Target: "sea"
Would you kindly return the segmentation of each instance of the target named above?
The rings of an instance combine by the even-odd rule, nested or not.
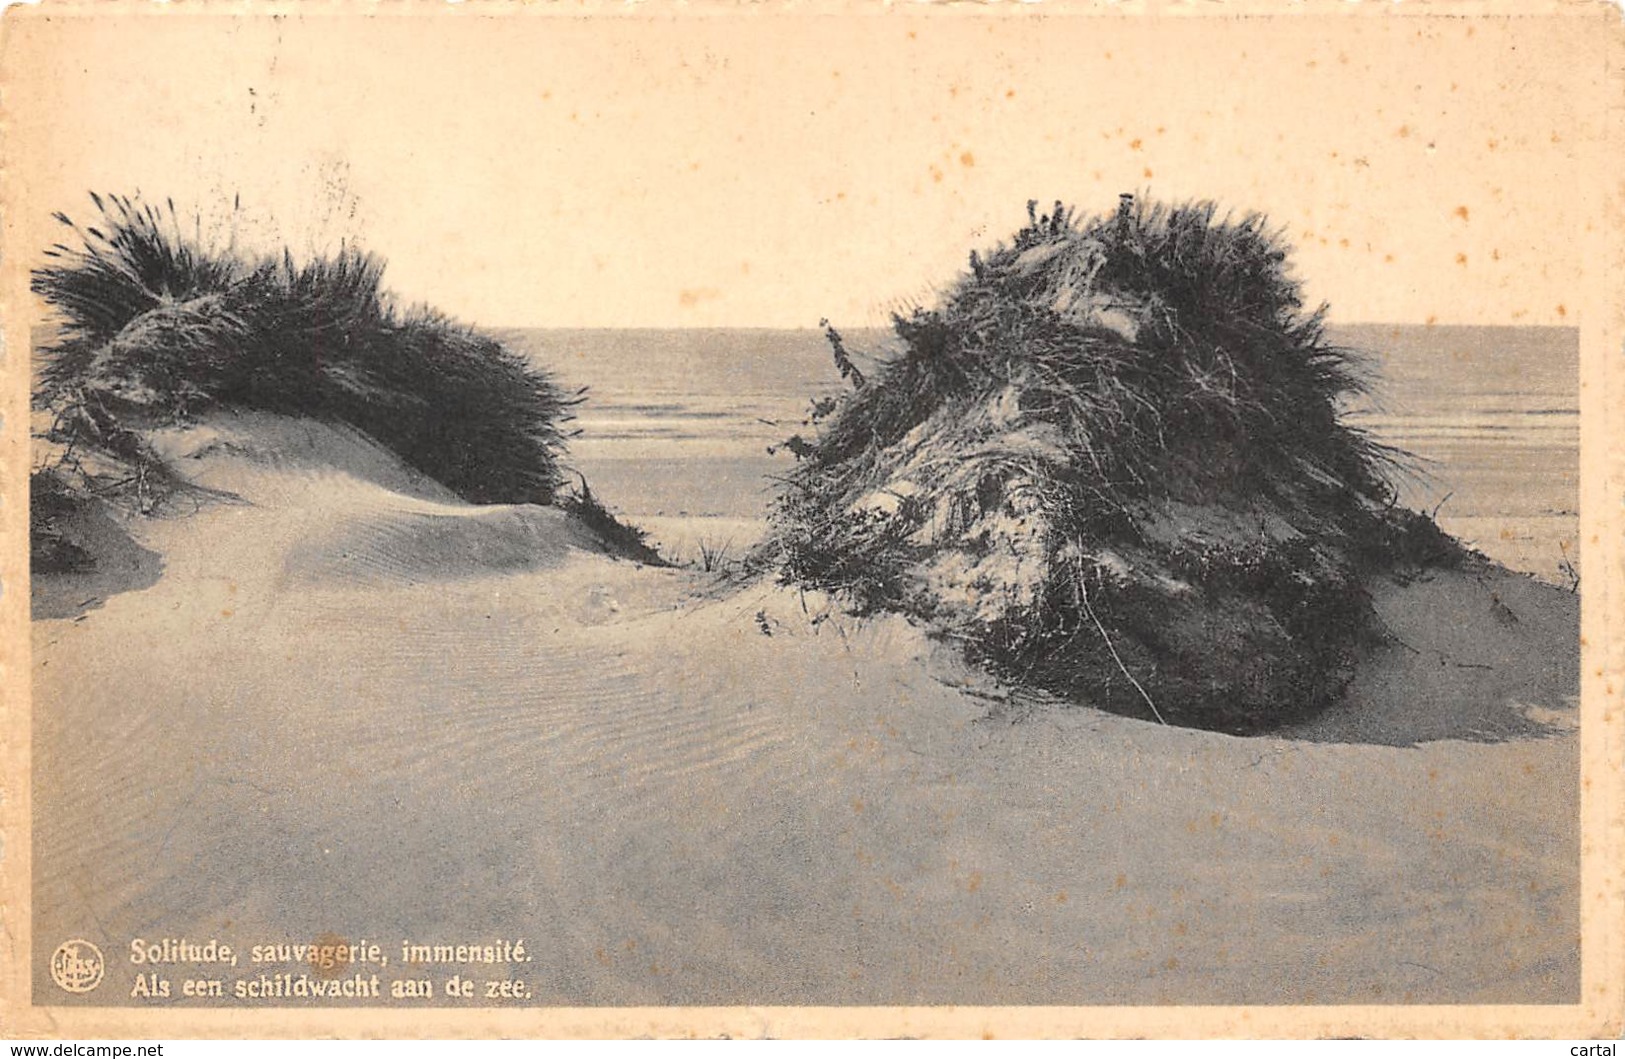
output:
[[[648,530],[674,559],[693,560],[702,549],[743,551],[761,532],[781,478],[794,462],[779,443],[807,427],[809,403],[843,388],[821,330],[713,329],[629,330],[507,329],[498,335],[572,389],[586,388],[576,414],[568,464],[609,507]],[[1378,440],[1407,454],[1394,478],[1403,504],[1434,514],[1446,529],[1505,564],[1561,584],[1578,575],[1579,415],[1579,332],[1572,328],[1356,324],[1330,326],[1328,340],[1357,352],[1367,391],[1349,401],[1343,416]],[[848,346],[878,358],[895,349],[889,331],[854,329],[844,335]]]

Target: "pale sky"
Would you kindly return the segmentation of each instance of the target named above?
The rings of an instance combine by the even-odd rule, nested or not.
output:
[[[1029,8],[968,17],[893,9],[865,17],[770,13],[704,17],[482,18],[465,9],[446,17],[244,18],[168,14],[149,18],[20,18],[7,14],[5,105],[15,224],[31,246],[53,240],[52,209],[89,219],[87,189],[134,190],[215,216],[239,194],[250,215],[238,238],[291,243],[296,254],[349,237],[389,259],[386,283],[408,301],[426,301],[470,322],[494,326],[814,326],[821,315],[851,327],[883,323],[892,307],[925,299],[963,267],[968,251],[1015,231],[1030,197],[1109,212],[1121,190],[1263,210],[1289,229],[1311,299],[1328,299],[1338,321],[1572,324],[1588,199],[1574,192],[1593,174],[1601,138],[1600,35],[1584,20],[1305,17],[1278,19],[1036,17]]]

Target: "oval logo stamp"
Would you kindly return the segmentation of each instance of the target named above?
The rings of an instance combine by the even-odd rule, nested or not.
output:
[[[50,971],[53,981],[62,989],[71,993],[87,993],[93,990],[101,983],[104,972],[104,963],[102,953],[93,943],[80,939],[70,939],[60,945],[53,954],[50,963]]]

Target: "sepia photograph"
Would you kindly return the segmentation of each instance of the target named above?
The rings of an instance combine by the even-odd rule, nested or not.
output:
[[[1314,6],[1128,13],[1040,4],[538,8],[497,5],[52,5],[7,10],[0,39],[6,407],[4,1015],[9,1035],[439,1035],[1618,1036],[1621,1016],[1619,599],[1620,15],[1602,4],[1443,14]]]

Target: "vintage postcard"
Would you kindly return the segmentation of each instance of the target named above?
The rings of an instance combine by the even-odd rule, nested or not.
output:
[[[813,5],[45,4],[5,12],[0,45],[4,245],[4,873],[0,1031],[9,1036],[1618,1036],[1622,1011],[1621,463],[1622,13],[1610,4]]]

